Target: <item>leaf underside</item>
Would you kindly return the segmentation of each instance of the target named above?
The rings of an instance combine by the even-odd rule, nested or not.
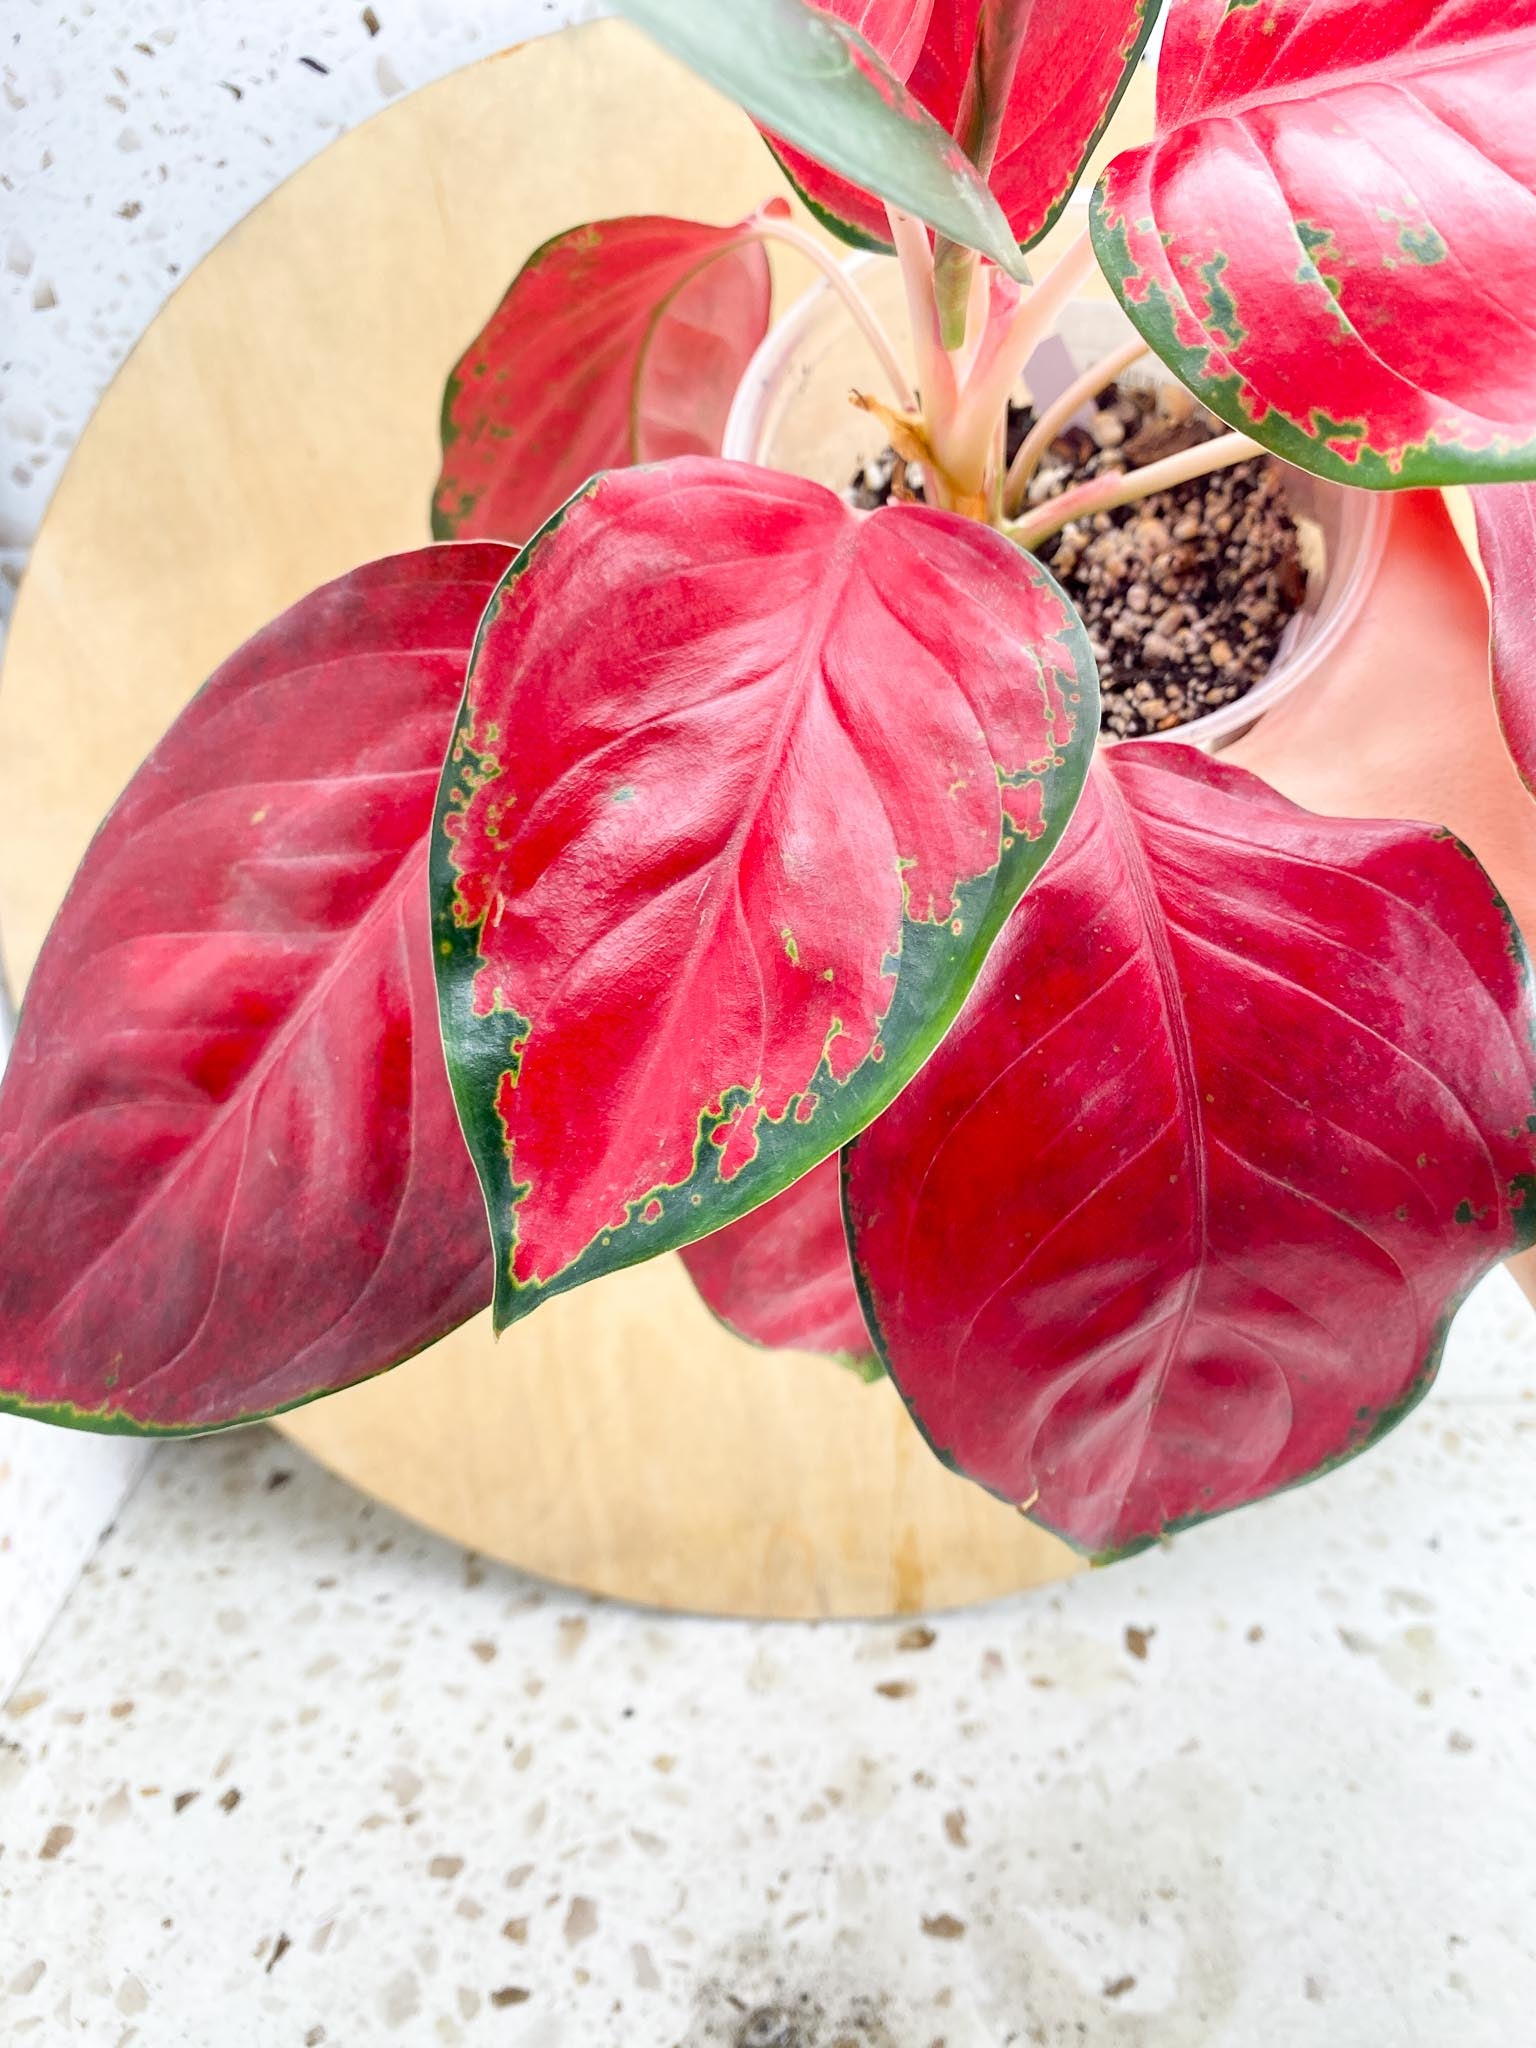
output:
[[[1536,0],[1454,0],[1428,9],[1417,0],[1267,0],[1264,6],[1181,0],[1172,12],[1159,69],[1158,133],[1153,143],[1115,158],[1094,195],[1093,232],[1099,260],[1131,319],[1157,352],[1216,414],[1298,466],[1335,480],[1381,489],[1532,476],[1536,465]]]
[[[1060,850],[1019,907],[938,1057],[845,1155],[845,1198],[870,1332],[914,1415],[940,1456],[1100,1560],[1301,1481],[1363,1449],[1411,1407],[1433,1378],[1450,1315],[1480,1274],[1531,1239],[1536,1218],[1536,1027],[1529,970],[1512,924],[1485,873],[1453,836],[1421,826],[1320,818],[1289,804],[1252,776],[1183,747],[1137,743],[1101,755]]]
[[[1097,685],[1082,628],[1047,575],[989,528],[905,505],[860,517],[820,485],[741,465],[690,459],[596,479],[518,558],[486,614],[443,787],[433,857],[433,898],[443,1033],[461,1116],[485,1188],[497,1250],[497,1316],[504,1325],[556,1290],[706,1235],[783,1190],[881,1109],[942,1036],[1002,922],[1066,825],[1094,741]]]
[[[99,831],[43,948],[27,994],[0,1097],[0,1408],[101,1431],[199,1432],[273,1412],[398,1364],[483,1307],[491,1295],[482,1200],[459,1133],[438,1044],[425,894],[427,839],[439,769],[476,623],[511,551],[482,544],[433,548],[375,563],[313,593],[257,635],[217,671],[149,757]]]
[[[617,0],[618,10],[740,106],[771,135],[887,202],[928,222],[965,247],[979,250],[1015,277],[1027,275],[1005,215],[970,160],[863,36],[831,12],[789,0],[668,0]],[[848,9],[874,26],[902,10],[876,4]]]

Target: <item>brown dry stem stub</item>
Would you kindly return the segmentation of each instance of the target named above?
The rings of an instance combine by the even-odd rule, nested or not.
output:
[[[885,429],[896,454],[908,463],[933,464],[934,458],[921,417],[892,407],[866,393],[854,389],[848,394],[851,405],[874,416]]]
[[[893,408],[867,394],[855,390],[850,392],[850,403],[874,416],[886,430],[894,456],[907,467],[905,495],[917,499],[923,495],[921,479],[924,470],[934,476],[943,492],[945,508],[975,519],[985,520],[989,509],[987,493],[961,492],[937,460],[921,417]],[[905,494],[894,483],[895,462],[887,478],[886,497],[898,498]],[[911,475],[915,467],[919,479],[914,483]]]

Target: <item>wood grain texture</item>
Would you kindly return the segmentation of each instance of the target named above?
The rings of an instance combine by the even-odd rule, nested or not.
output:
[[[23,978],[92,831],[130,774],[205,675],[246,636],[309,589],[362,561],[426,541],[442,378],[530,250],[562,227],[632,209],[738,219],[775,187],[776,173],[749,123],[627,29],[608,22],[529,45],[405,99],[330,148],[245,220],[182,285],[108,392],[58,488],[19,598],[0,698],[0,918],[13,974]],[[781,1616],[871,1614],[959,1604],[1062,1575],[1072,1555],[932,1459],[888,1386],[866,1387],[821,1358],[753,1351],[713,1322],[670,1257],[573,1292],[494,1346],[482,1319],[399,1372],[291,1415],[282,1426],[319,1460],[402,1512],[480,1551],[595,1591],[673,1607]],[[781,306],[803,287],[807,271],[795,258],[778,270]]]
[[[283,1430],[339,1474],[464,1544],[565,1582],[663,1607],[788,1618],[913,1612],[968,1603],[1079,1569],[1071,1551],[942,1466],[927,1449],[888,1382],[866,1385],[849,1370],[805,1353],[757,1351],[729,1334],[702,1305],[674,1254],[560,1296],[494,1344],[484,1317],[400,1371],[284,1417]]]

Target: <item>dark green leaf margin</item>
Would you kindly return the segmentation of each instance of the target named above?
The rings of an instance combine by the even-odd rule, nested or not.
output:
[[[1536,438],[1480,449],[1433,439],[1405,446],[1392,461],[1366,441],[1367,422],[1334,420],[1317,406],[1310,433],[1272,405],[1258,418],[1243,402],[1244,379],[1231,369],[1215,341],[1191,345],[1179,339],[1179,323],[1195,317],[1187,306],[1175,304],[1163,284],[1144,270],[1133,253],[1127,218],[1107,205],[1102,180],[1091,198],[1090,227],[1097,260],[1123,311],[1154,352],[1214,415],[1291,464],[1328,481],[1377,491],[1536,479]],[[1328,443],[1346,441],[1355,451],[1346,457]],[[1137,232],[1155,234],[1155,222],[1137,221]],[[1326,289],[1319,272],[1315,283]]]
[[[1013,907],[1044,866],[1072,815],[1091,763],[1099,729],[1099,679],[1087,636],[1067,595],[1032,558],[1029,570],[1049,585],[1063,609],[1059,638],[1071,655],[1074,673],[1064,680],[1075,700],[1075,730],[1046,786],[1068,796],[1037,840],[1002,824],[997,864],[985,874],[959,886],[953,918],[941,923],[904,918],[899,953],[886,959],[897,983],[872,1052],[845,1082],[835,1081],[825,1060],[777,1122],[763,1115],[756,1124],[757,1153],[731,1181],[721,1181],[713,1138],[751,1098],[747,1084],[726,1089],[718,1116],[700,1109],[691,1173],[680,1184],[657,1183],[630,1203],[625,1224],[598,1232],[571,1264],[549,1282],[518,1283],[510,1271],[517,1241],[516,1210],[528,1185],[510,1182],[505,1132],[494,1104],[513,1040],[527,1036],[528,1019],[504,1010],[483,1018],[474,1014],[473,985],[479,967],[478,932],[456,919],[457,880],[445,818],[459,811],[479,761],[468,744],[470,718],[467,686],[439,786],[430,854],[430,890],[434,957],[445,1058],[462,1128],[485,1193],[495,1260],[494,1324],[498,1333],[559,1293],[708,1235],[780,1193],[876,1117],[914,1076],[943,1038]],[[491,596],[470,656],[469,676],[506,589],[529,569],[572,508],[603,487],[601,474],[582,487],[522,549]],[[810,1095],[818,1099],[804,1122],[795,1114]]]

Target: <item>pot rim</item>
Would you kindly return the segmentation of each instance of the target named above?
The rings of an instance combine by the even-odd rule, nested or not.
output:
[[[1171,729],[1137,738],[1212,747],[1235,738],[1325,665],[1359,617],[1384,553],[1390,515],[1384,493],[1328,482],[1270,455],[1268,459],[1305,477],[1308,489],[1336,497],[1341,505],[1346,545],[1332,547],[1318,587],[1333,598],[1319,624],[1295,646],[1297,614],[1288,624],[1276,658],[1268,673],[1242,696]],[[727,418],[721,449],[723,458],[758,463],[768,411],[807,332],[824,312],[837,310],[841,303],[830,280],[821,277],[785,310],[754,353],[739,384]],[[851,278],[894,263],[894,257],[861,250],[847,257],[840,268]],[[1123,743],[1106,735],[1102,744]]]

